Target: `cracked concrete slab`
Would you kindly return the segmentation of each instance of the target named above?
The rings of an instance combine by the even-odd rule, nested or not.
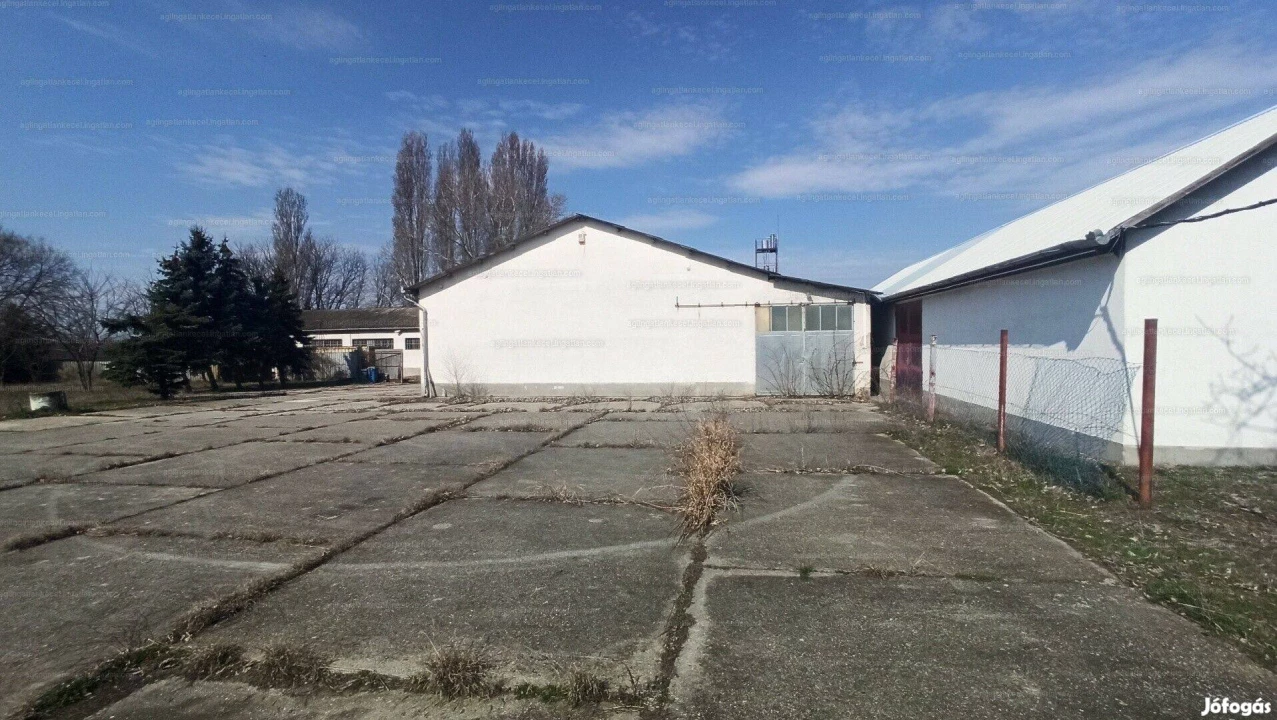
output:
[[[345,443],[283,443],[254,441],[89,474],[77,477],[82,482],[154,485],[171,485],[195,487],[229,487],[250,482],[256,479],[314,464],[356,451],[359,446]]]
[[[887,427],[887,421],[880,415],[870,412],[834,412],[817,410],[793,412],[767,410],[759,412],[737,413],[729,416],[729,422],[742,433],[775,433],[798,434],[811,433],[880,432]]]
[[[709,564],[794,571],[805,566],[819,570],[913,572],[1024,580],[1103,580],[1108,576],[1073,551],[954,477],[942,476],[887,476],[857,475],[835,478],[813,475],[764,474],[741,477],[743,492],[739,510],[708,539]]]
[[[1277,689],[1272,675],[1178,616],[1149,604],[1128,589],[1090,584],[1002,584],[930,578],[800,577],[735,576],[707,571],[695,608],[699,625],[679,666],[674,692],[681,718],[721,719],[934,718],[1081,718],[1180,719],[1202,715],[1204,696],[1271,697]]]
[[[270,718],[280,720],[442,720],[593,720],[597,718],[612,720],[637,720],[638,712],[596,707],[571,708],[509,697],[486,698],[473,700],[452,700],[430,695],[395,692],[382,692],[351,695],[305,695],[277,690],[256,688],[247,684],[231,682],[188,682],[176,678],[153,684],[91,716],[91,720],[223,720],[227,718]]]
[[[6,456],[0,464],[0,486],[23,484],[39,480],[55,480],[80,476],[125,464],[138,462],[146,458],[139,455],[119,455],[99,456],[64,453],[59,451],[47,453],[28,453]]]
[[[463,405],[453,406],[457,409],[463,409],[467,411],[492,412],[517,411],[530,412],[551,411],[562,403],[551,401],[513,400],[493,400],[468,403]]]
[[[109,419],[93,415],[57,415],[37,418],[5,420],[0,421],[0,434],[0,441],[4,440],[9,432],[36,432],[44,430],[67,428],[100,423]]]
[[[494,466],[511,460],[535,449],[552,437],[553,433],[515,432],[475,432],[460,430],[445,430],[430,433],[392,444],[369,449],[346,458],[350,462],[387,463],[402,463],[426,465],[461,465]]]
[[[30,451],[41,451],[66,448],[68,452],[75,452],[74,446],[85,443],[100,442],[145,434],[157,430],[141,423],[130,421],[98,422],[97,423],[53,430],[22,432],[0,433],[0,453],[12,453]]]
[[[925,473],[939,470],[936,465],[905,445],[883,435],[867,433],[804,433],[800,434],[751,434],[743,444],[742,465],[749,472],[769,471],[786,472],[846,472],[868,467],[874,467],[901,473]]]
[[[658,412],[693,413],[702,412],[711,413],[765,410],[768,406],[766,402],[762,400],[745,398],[724,398],[711,400],[698,400],[668,403],[662,406]]]
[[[470,488],[467,492],[471,496],[546,498],[561,497],[586,500],[620,500],[672,505],[679,495],[678,479],[667,471],[672,461],[665,450],[653,449],[550,447],[522,459]]]
[[[195,497],[209,491],[203,488],[84,485],[68,484],[37,484],[6,491],[0,501],[0,545],[18,537],[29,536],[46,530],[68,526],[103,523],[165,505]]]
[[[161,432],[130,437],[124,442],[112,440],[77,445],[72,448],[74,452],[82,454],[107,455],[116,454],[142,455],[150,457],[212,449],[277,436],[285,431],[279,428],[225,427],[191,427],[178,429],[166,429]]]
[[[697,412],[620,411],[611,411],[602,418],[599,422],[680,422],[687,425],[695,424],[699,420],[709,415],[707,413]]]
[[[669,448],[688,439],[694,430],[694,423],[663,420],[634,420],[625,422],[595,422],[574,431],[554,443],[561,446],[586,447]]]
[[[498,664],[496,674],[509,680],[563,681],[569,668],[580,666],[617,681],[626,679],[626,667],[642,679],[653,676],[666,619],[678,591],[686,553],[676,546],[672,518],[658,511],[634,507],[491,500],[458,500],[439,505],[390,528],[286,586],[204,636],[207,642],[234,642],[256,647],[275,642],[306,644],[337,659],[343,667],[372,669],[403,675],[419,671],[434,646],[454,642],[473,643],[488,652]]]
[[[400,511],[445,491],[456,491],[479,476],[475,469],[456,466],[413,467],[406,465],[382,465],[329,462],[215,493],[178,505],[148,512],[111,525],[120,529],[158,530],[213,537],[223,534],[255,538],[282,538],[327,544],[376,527],[390,520]]]
[[[192,541],[169,538],[94,538],[81,536],[61,540],[23,551],[0,555],[0,633],[5,649],[0,655],[0,716],[5,716],[67,674],[85,671],[127,646],[133,646],[168,631],[179,618],[197,604],[227,594],[253,578],[281,571],[310,551],[292,547],[229,542]]]
[[[233,427],[262,428],[277,428],[287,432],[292,432],[315,428],[320,428],[343,423],[351,422],[351,418],[340,414],[308,411],[261,414],[246,417],[228,424]],[[369,414],[370,419],[376,416]]]
[[[662,406],[659,401],[635,399],[616,399],[577,403],[563,406],[559,411],[603,411],[648,412],[656,410]]]
[[[595,419],[599,414],[570,412],[501,412],[477,418],[465,424],[464,429],[469,430],[521,431],[526,432],[560,432],[584,425]]]
[[[200,410],[202,411],[143,419],[136,422],[155,430],[165,430],[214,426],[231,424],[264,414],[264,410],[259,412],[228,410]]]
[[[330,425],[321,428],[286,434],[275,439],[285,442],[332,442],[374,445],[407,438],[449,424],[448,420],[418,420],[393,418],[391,419],[362,419]]]

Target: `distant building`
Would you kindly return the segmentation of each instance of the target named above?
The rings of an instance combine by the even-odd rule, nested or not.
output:
[[[417,310],[413,308],[360,308],[339,310],[305,310],[302,314],[305,331],[316,349],[333,351],[343,348],[372,348],[382,357],[398,353],[402,358],[402,376],[406,378],[420,376],[420,335]]]

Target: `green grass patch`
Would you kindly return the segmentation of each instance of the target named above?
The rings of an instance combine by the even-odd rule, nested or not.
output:
[[[1157,468],[1154,480],[1154,507],[1142,511],[1123,489],[1099,493],[1064,486],[1051,474],[997,454],[981,432],[938,420],[933,426],[905,413],[891,413],[893,424],[890,434],[941,465],[947,473],[956,475],[999,500],[1030,521],[1063,540],[1154,601],[1198,623],[1211,632],[1229,640],[1267,668],[1277,671],[1277,468],[1221,468],[1181,467]],[[1111,468],[1111,489],[1132,487],[1136,481],[1134,468]]]

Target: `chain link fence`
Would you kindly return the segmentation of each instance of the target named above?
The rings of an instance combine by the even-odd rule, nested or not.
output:
[[[1047,348],[1009,348],[1006,356],[1005,441],[1007,454],[1068,486],[1094,494],[1109,494],[1116,489],[1114,467],[1123,463],[1125,449],[1137,446],[1138,399],[1141,365],[1115,358],[1065,356]],[[939,343],[922,345],[919,353],[902,353],[893,395],[896,407],[924,417],[933,416],[967,426],[987,436],[996,445],[1000,386],[1000,348],[995,345],[949,345]]]

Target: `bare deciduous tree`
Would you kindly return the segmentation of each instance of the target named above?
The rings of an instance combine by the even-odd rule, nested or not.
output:
[[[69,256],[37,239],[20,235],[0,228],[0,306],[11,306],[23,310],[43,301],[68,287],[74,280],[76,268]]]
[[[119,316],[136,302],[136,290],[110,276],[79,271],[68,288],[41,304],[41,315],[50,337],[75,366],[77,377],[84,390],[92,389],[99,363],[111,335],[103,326],[103,319]]]
[[[390,247],[386,245],[378,255],[370,272],[370,286],[368,290],[367,299],[374,307],[398,307],[406,304],[390,253]]]
[[[36,239],[0,229],[0,384],[16,376],[21,378],[52,373],[53,361],[49,353],[49,330],[45,308],[75,285],[77,269],[68,255]]]
[[[488,214],[490,226],[488,243],[491,249],[503,247],[517,239],[551,225],[562,210],[563,198],[559,195],[551,196],[548,191],[548,160],[545,154],[530,141],[521,141],[517,133],[510,132],[499,141],[492,157],[489,168],[490,185]]]
[[[299,290],[303,245],[310,237],[307,204],[305,197],[290,187],[277,190],[275,197],[274,219],[272,223],[272,246],[273,264],[281,269],[295,290]]]
[[[424,134],[414,131],[404,135],[396,161],[392,199],[392,261],[400,286],[408,286],[421,281],[437,269],[437,262],[430,256],[430,231],[432,223],[431,157],[428,139]]]
[[[457,152],[454,144],[448,143],[439,148],[437,159],[437,173],[432,204],[432,245],[439,269],[445,271],[454,267],[457,261],[458,242],[457,221]]]
[[[483,167],[480,148],[472,133],[468,130],[462,130],[457,141],[457,184],[456,195],[459,262],[464,262],[484,254],[490,250],[486,235],[488,227],[486,212],[488,205],[489,182]]]
[[[359,306],[363,303],[368,271],[367,259],[361,251],[344,247],[332,238],[317,239],[307,226],[308,216],[306,198],[291,188],[284,188],[276,192],[275,220],[272,225],[272,242],[270,246],[246,246],[239,249],[243,266],[249,277],[268,278],[276,267],[281,270],[295,294],[302,309],[336,309]]]
[[[361,251],[340,246],[333,238],[316,240],[308,236],[302,247],[302,292],[301,296],[303,309],[339,309],[359,306],[363,298],[368,269],[366,259]]]

